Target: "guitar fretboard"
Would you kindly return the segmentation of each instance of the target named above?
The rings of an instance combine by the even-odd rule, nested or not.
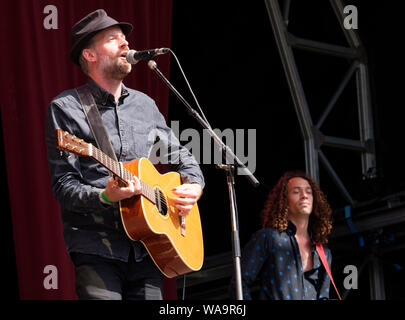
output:
[[[102,165],[107,169],[114,175],[121,179],[127,186],[128,182],[135,176],[131,172],[124,168],[124,167],[121,163],[114,160],[96,147],[92,146],[92,150],[91,157]],[[155,192],[153,188],[143,181],[139,179],[141,186],[141,194],[151,201],[152,203],[156,204]]]

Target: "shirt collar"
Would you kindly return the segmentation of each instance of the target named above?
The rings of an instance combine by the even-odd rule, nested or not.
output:
[[[108,101],[109,100],[114,103],[115,99],[113,95],[100,86],[90,77],[88,79],[88,85],[92,94],[93,94],[95,101],[99,104],[106,105]],[[128,95],[129,97],[129,92],[127,88],[126,88],[124,84],[122,84],[122,91],[121,95],[119,99],[123,101]]]
[[[296,233],[296,227],[289,219],[288,221],[288,225],[286,231],[289,236],[294,236]]]
[[[288,221],[288,225],[286,231],[289,236],[294,236],[296,233],[297,228],[296,227],[294,223],[292,223],[289,219]],[[312,233],[310,228],[308,228],[308,232],[311,240],[311,242],[313,242],[312,239]]]

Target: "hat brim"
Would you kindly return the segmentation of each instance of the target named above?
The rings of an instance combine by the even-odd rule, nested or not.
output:
[[[115,26],[119,26],[122,30],[122,31],[126,37],[127,36],[131,33],[133,29],[132,25],[128,23],[122,22],[123,23],[118,23],[109,25],[94,31],[84,36],[80,40],[76,42],[72,48],[70,53],[70,57],[71,61],[75,63],[76,65],[80,65],[79,63],[79,59],[81,52],[91,38],[92,38],[98,33],[110,27]]]

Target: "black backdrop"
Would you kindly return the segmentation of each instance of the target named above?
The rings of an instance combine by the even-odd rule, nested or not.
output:
[[[174,5],[172,46],[178,56],[205,113],[212,126],[221,130],[228,128],[237,129],[257,129],[257,162],[255,175],[262,184],[259,188],[253,188],[243,176],[238,176],[236,191],[238,199],[241,242],[242,246],[260,225],[259,213],[269,190],[284,171],[294,169],[305,169],[303,146],[299,125],[265,6],[264,1],[236,2],[218,2],[178,3]],[[350,1],[358,7],[360,36],[367,51],[370,68],[377,156],[377,165],[383,174],[380,185],[381,195],[405,189],[405,175],[401,168],[405,158],[401,149],[403,104],[401,99],[399,67],[404,64],[398,48],[401,21],[393,3],[383,9],[378,3],[368,1]],[[202,164],[207,184],[200,206],[203,223],[207,255],[231,250],[228,192],[224,174],[213,166]],[[314,121],[316,121],[349,67],[349,62],[342,59],[294,50],[297,64]],[[291,1],[289,31],[297,36],[329,43],[348,46],[329,2],[320,0],[311,2]],[[355,83],[352,79],[325,124],[325,134],[355,139],[359,138],[357,118]],[[373,196],[363,184],[360,157],[352,152],[328,149],[324,151],[355,200],[366,200]],[[169,120],[180,120],[180,128],[199,128],[199,124],[187,114],[185,107],[171,94]],[[334,208],[340,208],[347,204],[320,164],[321,185]],[[171,64],[172,83],[186,96],[187,90],[175,63]],[[192,102],[192,98],[187,95],[187,101]]]

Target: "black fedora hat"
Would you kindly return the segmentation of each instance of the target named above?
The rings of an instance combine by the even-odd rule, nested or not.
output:
[[[82,19],[75,24],[72,28],[71,34],[72,48],[70,54],[70,58],[75,64],[79,65],[79,57],[82,50],[91,38],[101,31],[112,26],[117,26],[121,27],[123,33],[127,36],[132,31],[133,27],[130,23],[123,22],[119,22],[112,18],[108,16],[104,9],[99,9],[93,12],[92,12]]]

